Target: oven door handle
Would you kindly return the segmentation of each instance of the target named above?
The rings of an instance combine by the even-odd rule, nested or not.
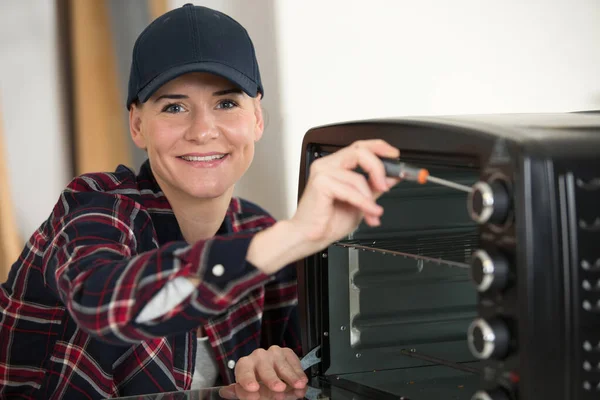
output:
[[[305,371],[315,365],[321,362],[321,357],[317,355],[321,347],[320,345],[313,349],[308,353],[301,359],[301,365],[303,370]]]

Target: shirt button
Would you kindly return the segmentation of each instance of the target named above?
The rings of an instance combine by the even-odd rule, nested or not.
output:
[[[234,360],[229,360],[227,364],[228,368],[230,369],[234,369],[235,365],[236,364]]]
[[[220,264],[216,264],[212,269],[212,274],[218,277],[219,277],[223,275],[225,271],[224,266]]]

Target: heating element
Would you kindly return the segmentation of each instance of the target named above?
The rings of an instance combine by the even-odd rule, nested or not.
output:
[[[377,239],[349,239],[336,242],[334,245],[366,251],[380,252],[386,254],[413,258],[417,260],[430,261],[442,265],[470,268],[470,258],[478,243],[478,234],[471,228],[455,228],[451,229],[428,230],[421,232],[416,231],[398,234],[393,237],[384,237]]]

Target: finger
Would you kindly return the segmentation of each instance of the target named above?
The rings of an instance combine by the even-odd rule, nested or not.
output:
[[[374,189],[380,192],[386,192],[389,188],[387,184],[385,167],[382,160],[374,153],[368,149],[364,148],[359,148],[357,152],[359,158],[358,163],[363,170],[368,174],[369,180],[372,184]]]
[[[302,368],[301,362],[296,353],[294,353],[291,349],[287,348],[283,350],[284,354],[286,360],[297,376],[300,383],[300,385],[292,385],[296,388],[301,388],[305,387],[306,383],[308,383],[308,378],[304,372]]]
[[[280,358],[282,359],[276,361],[275,365],[276,371],[279,377],[286,383],[291,386],[295,388],[300,388],[305,385],[305,381],[303,380],[301,375],[297,374],[293,367],[289,363],[285,357]]]
[[[372,139],[370,140],[358,140],[346,147],[351,148],[364,148],[377,155],[378,156],[386,158],[400,158],[400,150],[396,147],[391,145],[387,142],[381,139]]]
[[[256,377],[255,372],[255,361],[250,357],[242,357],[237,363],[235,369],[235,373],[236,381],[246,390],[252,392],[256,392],[259,388],[259,384]]]
[[[388,186],[389,189],[399,183],[402,179],[401,178],[393,177],[386,177],[386,183]]]
[[[349,204],[366,214],[372,214],[378,216],[383,213],[383,208],[376,203],[372,197],[366,197],[355,188],[353,186],[343,183],[338,180],[326,175],[321,175],[315,183],[322,186],[322,189],[335,199]]]
[[[386,177],[385,179],[387,187],[388,187],[388,191],[397,184],[403,180],[400,178],[390,177]],[[385,192],[381,192],[379,191],[375,193],[375,199],[379,199],[383,194]]]
[[[381,139],[374,139],[370,140],[357,141],[359,145],[368,149],[378,155],[378,156],[392,158],[398,158],[400,155],[400,150],[394,146],[391,145],[387,142]]]
[[[349,146],[337,152],[325,163],[325,167],[331,169],[331,163],[340,168],[352,170],[359,167],[364,171],[373,191],[384,192],[388,190],[386,182],[386,174],[383,162],[370,150],[359,143]]]
[[[260,380],[270,389],[274,391],[279,392],[286,390],[286,384],[278,378],[278,376],[274,368],[274,363],[271,358],[266,360],[261,360],[258,364],[256,369]]]
[[[373,227],[377,227],[381,225],[381,220],[379,217],[371,216],[364,216],[364,220],[366,224]]]
[[[379,147],[370,142],[358,141],[349,146],[342,149],[328,156],[322,158],[312,163],[311,168],[311,175],[321,170],[331,170],[332,166],[348,170],[352,170],[359,167],[365,171],[374,190],[384,192],[388,190],[385,178],[386,178],[385,168],[382,161],[377,156],[372,149]]]
[[[366,197],[370,198],[374,197],[375,193],[373,189],[369,184],[365,176],[356,172],[340,169],[338,169],[330,172],[330,176],[344,183],[352,186],[359,191]]]
[[[377,191],[373,192],[373,189],[368,184],[364,176],[356,172],[344,170],[338,170],[331,174],[332,177],[354,187],[362,193],[369,197],[372,197],[375,201],[385,192]],[[375,227],[380,225],[380,219],[382,214],[373,215],[365,212],[364,215],[364,220],[367,225]],[[390,177],[385,179],[385,183],[388,190],[394,185],[399,182],[399,178]]]
[[[291,386],[298,384],[302,384],[301,378],[303,374],[301,375],[296,374],[293,367],[289,363],[286,356],[291,350],[287,348],[282,348],[276,345],[269,348],[269,351],[275,371],[280,380],[282,380],[286,383]]]
[[[374,190],[383,191],[387,191],[387,186],[385,180],[386,175],[384,166],[382,161],[369,149],[360,144],[355,144],[350,147],[343,149],[333,155],[339,155],[339,166],[346,169],[353,169],[360,167],[368,176],[370,181],[373,186]]]

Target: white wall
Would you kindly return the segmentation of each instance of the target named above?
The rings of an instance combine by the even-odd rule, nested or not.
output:
[[[279,121],[283,141],[274,145],[265,138],[263,155],[284,150],[284,164],[273,161],[271,169],[285,169],[284,183],[270,181],[272,192],[284,184],[286,206],[281,214],[292,215],[296,205],[300,150],[303,135],[313,126],[340,121],[390,116],[581,110],[600,107],[600,0],[495,1],[467,0],[442,0],[332,0],[274,1],[275,24],[267,18],[248,14],[246,3],[260,7],[262,1],[211,0],[194,2],[223,10],[245,25],[260,51],[258,55],[267,58],[270,71],[278,74],[277,80],[267,82],[277,85],[279,115],[271,115],[271,119]],[[250,198],[262,198],[267,209],[280,208],[280,196],[269,197],[263,192],[251,190],[251,182],[244,193]],[[275,38],[265,38],[264,33],[254,36],[264,25],[273,26]],[[173,1],[172,6],[179,6],[188,1]],[[271,88],[266,84],[267,100]]]
[[[0,157],[6,156],[12,195],[21,236],[25,241],[49,215],[62,189],[69,179],[68,155],[63,126],[58,62],[55,1],[21,0],[0,3],[0,102],[5,145],[8,153]],[[1,191],[4,182],[0,182]]]
[[[375,117],[437,114],[533,111],[557,111],[600,107],[600,2],[596,0],[530,1],[511,0],[497,1],[466,0],[372,1],[343,0],[329,1],[306,0],[301,2],[287,1],[278,2],[281,49],[280,53],[286,142],[288,191],[296,191],[301,138],[310,127],[331,122]],[[293,210],[295,205],[289,201],[288,210]]]

